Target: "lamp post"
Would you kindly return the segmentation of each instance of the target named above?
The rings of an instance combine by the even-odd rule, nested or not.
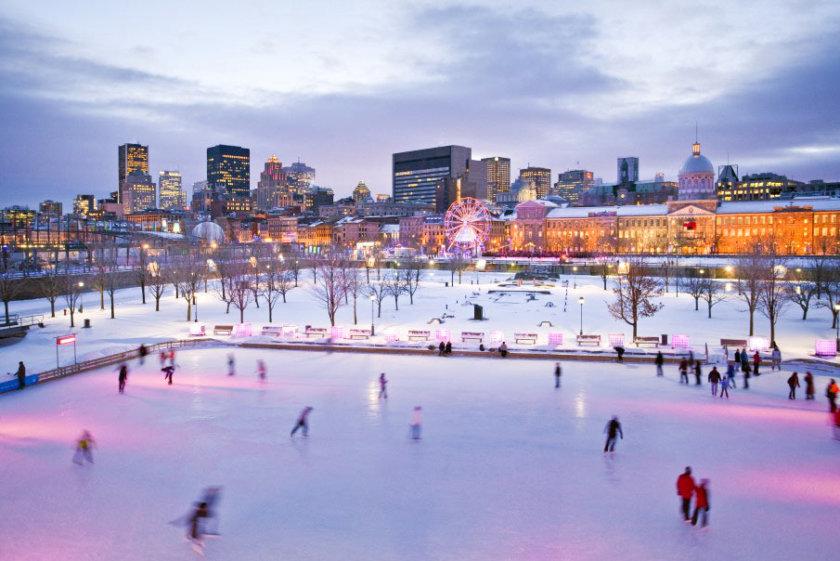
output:
[[[582,323],[583,321],[583,308],[585,300],[583,296],[581,296],[580,298],[579,296],[580,312],[580,330],[579,335],[583,335]]]
[[[840,314],[840,303],[834,305],[835,315],[836,337],[836,350],[840,353],[840,318],[836,317]]]
[[[371,302],[371,336],[375,336],[374,319],[374,308],[375,294],[370,294],[369,298]]]
[[[78,284],[80,292],[80,296],[79,313],[83,313],[83,292],[84,282],[80,281]]]

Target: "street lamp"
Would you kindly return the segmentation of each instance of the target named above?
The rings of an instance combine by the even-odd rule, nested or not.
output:
[[[836,350],[840,352],[840,318],[837,317],[840,315],[840,303],[834,305],[835,314],[836,336]]]
[[[374,306],[375,296],[374,294],[370,294],[369,298],[371,302],[371,336],[375,336],[374,319]]]
[[[80,291],[80,298],[79,313],[83,313],[83,292],[84,282],[80,281],[78,284]]]
[[[580,312],[580,330],[579,335],[583,335],[582,323],[583,321],[583,307],[585,300],[583,296],[581,296],[580,298],[579,296]]]

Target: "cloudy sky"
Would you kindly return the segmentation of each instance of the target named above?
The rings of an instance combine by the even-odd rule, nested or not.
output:
[[[79,191],[103,196],[117,187],[117,145],[133,140],[150,146],[150,172],[180,168],[186,186],[205,177],[205,147],[221,143],[251,148],[253,188],[266,158],[275,153],[285,165],[299,158],[317,169],[317,182],[345,195],[363,178],[375,193],[391,193],[390,160],[392,152],[449,144],[472,146],[474,157],[508,156],[514,168],[536,165],[559,171],[583,167],[612,182],[618,156],[637,156],[645,179],[660,171],[674,179],[690,148],[698,122],[703,151],[715,164],[738,163],[742,174],[771,170],[798,179],[840,180],[840,2],[820,1],[620,2],[459,1],[409,2],[358,0],[351,2],[252,0],[156,1],[139,2],[4,0],[0,12],[0,187],[4,204],[34,204],[47,197],[69,202]]]

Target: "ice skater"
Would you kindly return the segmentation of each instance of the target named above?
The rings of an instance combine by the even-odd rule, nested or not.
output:
[[[127,381],[128,371],[127,365],[124,363],[119,367],[118,384],[118,389],[120,394],[124,393],[125,386]]]
[[[412,440],[418,440],[421,438],[422,420],[422,406],[415,406],[413,411],[411,424],[410,425],[410,432]]]
[[[736,348],[734,356],[735,368],[737,369],[735,370],[740,369],[741,365],[741,354],[740,350]]]
[[[233,352],[227,355],[228,376],[234,376],[235,374],[235,364]]]
[[[793,374],[788,378],[787,383],[790,388],[788,398],[790,400],[796,400],[796,388],[801,386],[800,384],[797,372],[793,372]]]
[[[217,513],[217,505],[219,501],[222,487],[220,486],[214,486],[212,487],[207,487],[203,492],[201,502],[206,503],[206,514],[207,522],[202,530],[205,535],[219,535],[219,531],[218,529],[219,523]],[[212,529],[210,526],[209,521],[213,521]]]
[[[826,396],[829,402],[829,407],[830,413],[834,414],[837,410],[836,400],[840,389],[834,379],[831,379],[826,389]]]
[[[711,386],[711,394],[715,397],[717,396],[718,386],[721,380],[721,376],[715,365],[712,370],[708,376],[708,380]]]
[[[688,367],[689,365],[687,359],[683,358],[679,365],[680,379],[680,383],[689,384],[688,375]]]
[[[447,355],[451,354],[452,352],[452,345],[451,341],[447,341],[445,345],[445,349],[444,353]]]
[[[657,355],[656,356],[655,361],[657,376],[664,376],[663,369],[664,361],[664,357],[661,351],[657,351]]]
[[[188,533],[187,537],[193,541],[198,547],[203,547],[202,537],[203,535],[203,530],[201,520],[208,517],[208,506],[206,502],[200,502],[195,508],[189,518]]]
[[[159,355],[160,366],[162,369],[165,365],[168,355],[169,354],[165,351],[161,351]]]
[[[310,406],[306,406],[301,412],[290,434],[290,437],[293,437],[296,432],[301,428],[304,437],[308,437],[308,432],[309,428],[308,421],[308,417],[310,413],[314,408]]]
[[[720,399],[725,395],[728,400],[729,397],[729,390],[730,382],[727,376],[725,374],[721,379]]]
[[[681,511],[683,515],[684,521],[687,525],[690,521],[690,514],[691,500],[695,491],[696,486],[695,481],[691,475],[692,471],[690,466],[687,466],[682,474],[678,478],[676,483],[677,493],[681,500]]]
[[[26,369],[23,361],[19,361],[19,366],[16,375],[18,379],[18,390],[24,389],[25,385]]]
[[[804,379],[806,386],[806,400],[814,400],[815,396],[815,388],[813,375],[810,371],[806,371]]]
[[[438,356],[443,356],[445,352],[445,348],[446,348],[444,341],[440,341],[439,346],[438,345],[439,352]]]
[[[138,349],[139,363],[140,366],[144,365],[145,359],[148,354],[148,350],[146,346],[143,344],[141,344]]]
[[[265,382],[267,373],[265,362],[262,360],[257,360],[257,371],[258,377],[261,382]]]
[[[701,364],[699,360],[698,359],[695,363],[694,368],[694,372],[696,380],[696,384],[694,385],[702,385],[701,380],[702,373],[701,368]]]
[[[560,364],[558,361],[555,365],[554,372],[555,384],[555,388],[560,388],[561,386],[562,369]]]
[[[622,428],[617,416],[613,416],[611,420],[606,425],[604,431],[607,435],[607,437],[604,448],[604,454],[613,453],[618,435],[623,440],[623,433]]]
[[[172,366],[175,366],[175,350],[171,348],[168,354],[168,358]]]
[[[94,463],[92,455],[92,449],[95,445],[95,442],[91,434],[88,430],[84,430],[81,436],[77,441],[74,456],[72,462],[78,465],[83,465],[84,460],[92,464]]]
[[[388,399],[387,392],[387,384],[388,382],[385,376],[384,372],[380,374],[379,383],[380,389],[378,397],[380,399]]]
[[[773,349],[771,353],[771,372],[776,369],[781,371],[781,366],[782,356],[779,348],[774,341],[773,345]]]
[[[699,484],[695,490],[695,509],[692,518],[691,523],[693,526],[697,524],[698,520],[698,515],[702,515],[701,527],[704,528],[708,525],[708,513],[710,509],[708,484],[709,486],[709,479],[701,479]]]
[[[761,357],[759,352],[760,351],[756,350],[753,356],[753,372],[755,376],[759,376],[760,374],[759,369],[761,361]]]
[[[161,369],[165,373],[165,378],[168,382],[168,385],[172,385],[173,381],[173,376],[175,369],[174,365],[170,364]]]

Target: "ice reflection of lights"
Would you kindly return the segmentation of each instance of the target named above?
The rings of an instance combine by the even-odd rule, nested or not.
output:
[[[379,392],[380,390],[378,380],[370,380],[367,386],[367,408],[369,417],[374,418],[379,416],[381,407],[381,401],[379,398]]]
[[[582,392],[578,392],[575,397],[575,416],[578,418],[584,418],[586,415],[586,405],[585,398]]]

